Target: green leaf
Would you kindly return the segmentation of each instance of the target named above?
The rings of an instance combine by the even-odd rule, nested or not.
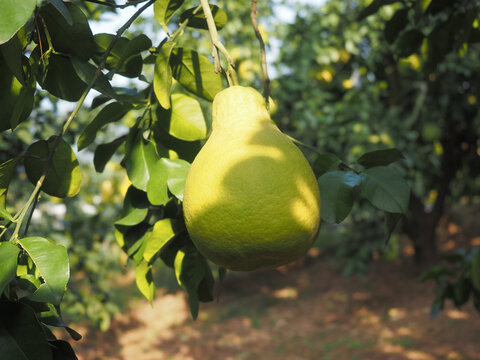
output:
[[[51,350],[46,339],[44,331],[33,310],[27,305],[19,303],[0,301],[0,346],[2,359],[29,360],[53,360]]]
[[[387,244],[389,240],[398,223],[402,216],[402,214],[395,213],[391,213],[387,212],[385,215],[386,235],[386,242]]]
[[[50,2],[58,11],[63,17],[67,23],[68,25],[72,26],[74,25],[74,21],[67,7],[63,1],[61,0],[49,0]]]
[[[86,84],[90,84],[95,75],[97,71],[96,67],[88,62],[79,58],[71,57],[71,62],[76,73],[81,80]],[[106,95],[113,99],[118,99],[118,96],[105,75],[101,72],[95,81],[93,88]]]
[[[158,23],[162,26],[164,30],[168,33],[168,29],[167,25],[170,19],[173,15],[176,10],[183,4],[184,0],[157,0],[154,4],[154,16]]]
[[[385,166],[397,161],[404,159],[403,155],[396,147],[391,149],[384,149],[368,152],[362,155],[356,162],[360,164],[366,168],[369,168],[379,166]]]
[[[74,55],[86,60],[93,56],[95,51],[95,42],[87,18],[81,8],[69,2],[64,4],[67,8],[73,21],[73,25],[70,25],[68,21],[65,17],[60,15],[56,7],[51,4],[41,7],[40,13],[47,27],[55,51],[66,54]]]
[[[16,167],[21,158],[20,157],[16,157],[11,159],[10,159],[0,165],[0,196],[1,196],[6,193],[6,192],[15,172]]]
[[[58,197],[71,197],[76,195],[80,190],[82,179],[79,163],[69,144],[64,141],[66,140],[61,139],[48,170],[47,175],[41,190],[50,195]],[[52,149],[57,137],[53,136],[46,141],[44,140],[37,141],[28,147],[24,163],[27,176],[30,181],[35,185],[43,173],[45,168],[47,159]]]
[[[27,109],[29,115],[33,107],[34,101],[35,88],[29,84],[27,84],[21,88],[21,90],[13,111],[12,115],[10,119],[10,124],[13,131],[19,123],[25,120],[25,110]]]
[[[30,102],[26,101],[20,97],[22,92],[23,87],[10,70],[8,64],[4,61],[4,57],[0,55],[0,131],[1,131],[11,128],[12,119],[15,112],[15,123],[18,123],[28,118],[32,110],[33,104],[33,96],[29,98]],[[16,104],[23,101],[24,106],[22,109],[21,105]],[[18,114],[19,110],[22,110],[20,116]]]
[[[78,360],[77,356],[76,356],[74,351],[70,344],[66,341],[60,340],[56,340],[52,341],[49,341],[49,344],[53,353],[53,360]]]
[[[64,328],[73,340],[79,341],[78,340],[82,339],[82,335],[73,329],[67,326],[59,313],[59,307],[56,307],[52,304],[41,304],[46,306],[48,309],[42,311],[40,315],[40,321],[44,324],[49,326],[60,327]]]
[[[116,225],[131,226],[136,225],[140,223],[146,218],[148,211],[148,201],[145,193],[137,189],[133,186],[130,186],[126,193],[124,201],[123,208],[120,215],[120,219],[115,222]]]
[[[23,47],[20,38],[16,35],[7,42],[0,47],[0,55],[3,55],[4,60],[10,70],[21,84],[25,86],[25,75],[23,67],[24,56],[23,55]]]
[[[199,307],[199,300],[197,292],[200,284],[204,278],[206,270],[208,266],[205,260],[193,246],[185,246],[177,252],[174,263],[175,272],[178,284],[183,288],[184,288],[188,295],[188,301],[193,319],[197,318]]]
[[[362,193],[373,205],[379,209],[392,213],[407,213],[410,195],[410,189],[400,173],[393,167],[380,166],[369,168],[364,172],[365,178],[361,186]]]
[[[172,82],[172,71],[169,62],[172,51],[175,45],[175,42],[169,41],[162,45],[156,58],[154,73],[153,83],[155,94],[160,104],[164,109],[168,109],[171,107],[170,98]]]
[[[146,247],[143,256],[146,261],[150,262],[155,255],[161,251],[163,247],[169,243],[176,235],[175,230],[176,224],[175,220],[169,219],[162,219],[156,222],[150,235],[147,241]]]
[[[472,283],[474,287],[477,291],[480,291],[480,252],[478,248],[473,254],[471,260],[471,277]]]
[[[183,197],[185,184],[186,180],[190,167],[189,163],[181,159],[170,159],[162,158],[161,161],[165,164],[167,168],[168,176],[167,184],[169,189],[172,194],[180,200],[183,201]]]
[[[0,219],[5,219],[9,221],[13,221],[14,220],[12,216],[8,211],[6,208],[6,194],[2,195],[0,195]]]
[[[37,269],[44,281],[34,294],[30,295],[29,299],[40,302],[48,302],[58,306],[61,303],[70,275],[68,255],[65,246],[57,245],[44,238],[38,237],[28,237],[18,241],[28,254],[35,264]]]
[[[134,130],[127,140],[125,161],[127,173],[128,176],[133,185],[140,190],[147,191],[147,184],[150,177],[150,174],[158,158],[155,147],[151,142],[144,139],[142,131]]]
[[[31,18],[36,6],[36,0],[24,0],[20,1],[16,0],[2,0],[0,3],[0,45],[6,42],[15,35],[18,30]]]
[[[153,279],[152,270],[152,266],[145,261],[141,261],[136,267],[136,283],[138,288],[142,294],[146,297],[148,301],[152,304],[155,292],[155,285]]]
[[[117,121],[124,117],[127,112],[131,110],[131,106],[128,104],[124,104],[116,102],[108,104],[103,108],[100,111],[90,123],[86,127],[80,136],[78,142],[78,150],[81,151],[93,142],[96,136],[98,131],[107,124]]]
[[[318,178],[319,187],[321,195],[321,218],[328,223],[339,223],[345,219],[351,211],[353,204],[353,185],[351,187],[352,179],[349,179],[352,175],[359,176],[351,172],[349,173],[338,171],[328,172]]]
[[[172,106],[171,110],[164,110],[160,107],[157,108],[157,120],[162,128],[171,135],[179,139],[187,141],[193,141],[206,138],[207,134],[207,125],[199,102],[194,98],[181,94],[174,94],[171,96]]]
[[[38,62],[42,65],[40,67],[46,75],[44,79],[40,74],[38,81],[42,88],[43,88],[53,95],[62,99],[69,101],[78,101],[88,85],[77,75],[77,74],[69,57],[57,54],[51,54],[48,58],[47,70],[43,69],[43,64],[40,58],[38,46],[32,55],[32,56],[38,58]]]
[[[17,267],[17,262],[18,256],[20,249],[16,246],[8,242],[0,242],[0,297],[3,292],[5,288],[15,276]]]
[[[168,177],[168,169],[167,164],[160,160],[155,163],[151,169],[151,175],[147,184],[147,196],[149,201],[154,205],[160,206],[165,204],[170,198],[168,191],[168,187],[167,183]]]
[[[207,21],[204,14],[202,10],[201,10],[194,14],[196,7],[187,10],[183,12],[180,16],[180,23],[184,22],[187,19],[189,19],[187,26],[195,28],[204,29],[208,29]],[[213,16],[216,27],[219,31],[226,24],[228,20],[228,16],[222,9],[215,5],[209,5]]]
[[[136,77],[141,74],[143,63],[141,52],[149,49],[152,45],[151,41],[146,35],[142,34],[132,39],[131,40],[125,37],[120,37],[108,56],[106,60],[106,68],[109,70],[113,70],[117,73],[132,78]],[[110,44],[115,37],[115,35],[104,33],[94,35],[94,39],[96,44],[96,55],[93,60],[98,64],[100,64],[102,56],[108,48]]]
[[[170,59],[170,64],[172,68],[173,77],[183,86],[188,90],[199,96],[204,98],[207,100],[212,101],[216,94],[222,90],[222,81],[220,75],[215,72],[214,67],[208,58],[200,54],[195,51],[182,48],[176,48],[172,53]]]
[[[103,172],[107,162],[108,162],[116,151],[125,140],[126,140],[127,136],[122,136],[108,143],[102,144],[97,147],[94,153],[94,158],[93,160],[95,168],[97,172]]]
[[[330,153],[325,153],[319,155],[315,160],[313,165],[313,169],[315,173],[318,177],[330,171],[337,170],[339,165],[343,162],[334,154]]]

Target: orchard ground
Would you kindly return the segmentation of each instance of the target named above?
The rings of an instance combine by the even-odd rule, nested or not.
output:
[[[480,359],[480,318],[471,304],[458,311],[450,302],[436,319],[430,319],[430,306],[433,299],[434,282],[418,283],[418,273],[412,264],[412,249],[405,239],[400,239],[403,246],[402,256],[394,262],[376,261],[370,266],[366,278],[344,277],[341,273],[341,264],[330,255],[314,249],[302,261],[284,268],[246,273],[229,273],[220,290],[218,301],[202,305],[197,321],[191,320],[184,292],[159,289],[152,308],[145,300],[137,298],[129,304],[131,310],[116,317],[109,331],[103,332],[78,328],[85,338],[73,344],[80,360],[118,360],[122,359],[151,360],[173,359],[178,360],[278,359],[293,360],[310,359],[335,360],[423,360],[444,359],[453,360]],[[480,246],[480,224],[476,222],[480,208],[459,211],[443,219],[439,233],[442,251],[451,251],[458,247]],[[135,287],[132,279],[131,289]]]

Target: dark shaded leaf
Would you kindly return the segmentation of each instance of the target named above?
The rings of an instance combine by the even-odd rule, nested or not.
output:
[[[23,51],[23,46],[17,34],[7,42],[0,47],[0,55],[3,55],[4,60],[10,70],[21,84],[25,86],[25,75],[23,67],[24,60]]]
[[[361,188],[363,194],[376,208],[392,213],[400,213],[404,214],[408,210],[408,206],[410,197],[410,189],[408,185],[397,170],[391,167],[381,166],[368,168],[363,174],[364,174],[366,178],[362,183]]]
[[[15,276],[17,267],[17,262],[18,256],[20,249],[16,246],[8,242],[0,242],[0,297],[3,292],[5,288]]]
[[[338,170],[336,171],[328,172],[318,178],[319,187],[321,195],[321,219],[329,223],[339,223],[345,219],[350,212],[353,205],[353,188],[350,184],[346,183],[346,173]]]
[[[74,69],[79,78],[86,84],[90,84],[95,75],[97,71],[96,67],[88,62],[76,57],[72,57],[71,60]],[[106,95],[113,99],[118,99],[117,95],[111,85],[106,76],[101,72],[96,79],[93,88]]]
[[[204,29],[208,29],[207,21],[204,14],[202,10],[201,10],[194,14],[196,7],[193,7],[183,12],[180,16],[180,21],[181,23],[188,19],[189,20],[187,26],[195,28]],[[215,5],[209,4],[213,16],[216,27],[219,31],[226,24],[228,20],[228,16],[222,9]]]
[[[0,346],[2,359],[29,360],[52,360],[52,353],[47,341],[44,331],[33,310],[26,304],[0,301],[0,339]]]
[[[385,166],[405,158],[403,155],[396,147],[391,149],[385,149],[368,152],[362,155],[356,162],[360,164],[366,168],[369,168],[377,166]]]
[[[99,145],[96,149],[94,154],[94,158],[93,160],[95,168],[97,172],[103,172],[104,169],[107,163],[111,158],[116,151],[126,139],[127,137],[126,135],[118,138],[108,143]]]
[[[60,15],[56,7],[51,4],[41,7],[40,13],[46,24],[55,51],[76,56],[83,59],[88,59],[94,55],[95,47],[93,36],[87,19],[81,8],[69,2],[64,4],[67,8],[73,21],[73,25],[70,25],[68,21],[65,17]]]
[[[386,234],[386,242],[387,244],[389,240],[398,223],[402,216],[402,214],[385,212],[385,216]]]
[[[342,161],[334,154],[330,153],[325,153],[319,155],[315,160],[313,166],[314,173],[318,177],[330,171],[337,170]]]
[[[87,85],[77,74],[70,59],[65,56],[57,54],[50,54],[48,61],[47,70],[43,69],[43,64],[41,60],[37,60],[41,65],[40,67],[46,75],[43,79],[42,75],[38,79],[39,85],[50,93],[55,96],[68,101],[78,101],[83,93],[86,89]],[[37,46],[35,56],[39,58],[40,56],[38,47]]]
[[[10,128],[13,121],[16,125],[28,118],[32,110],[33,104],[33,95],[27,99],[21,99],[21,92],[25,93],[22,85],[16,78],[10,70],[9,67],[4,60],[3,56],[0,56],[0,132]],[[21,104],[17,105],[19,102],[24,104],[23,108]],[[32,84],[27,86],[33,86]],[[15,120],[13,118],[15,114]]]
[[[76,195],[79,191],[81,186],[82,178],[78,161],[70,146],[62,138],[53,157],[52,162],[41,190],[50,195],[58,197],[71,197]],[[43,173],[45,168],[47,159],[53,148],[56,137],[55,135],[46,141],[42,140],[36,142],[29,146],[24,163],[27,176],[30,181],[35,185]]]
[[[56,340],[54,341],[50,341],[49,343],[52,349],[53,356],[53,360],[78,360],[77,356],[76,356],[74,351],[70,344],[68,342],[61,340]]]
[[[86,127],[80,136],[78,142],[78,150],[80,151],[85,148],[93,142],[96,136],[98,131],[103,127],[108,124],[119,120],[124,117],[127,112],[131,110],[131,106],[129,104],[125,104],[114,102],[105,106]]]
[[[49,0],[50,2],[58,11],[63,17],[67,23],[68,25],[72,26],[74,25],[74,21],[67,7],[63,1],[61,0]]]
[[[139,76],[141,73],[143,62],[141,55],[141,52],[147,50],[152,46],[151,41],[147,36],[142,34],[132,39],[131,40],[125,37],[121,37],[117,42],[106,59],[106,68],[109,70],[113,70],[117,73],[131,78]],[[96,55],[94,59],[97,64],[100,64],[100,60],[112,41],[115,37],[115,35],[104,33],[94,35],[94,38],[97,46],[96,49]]]

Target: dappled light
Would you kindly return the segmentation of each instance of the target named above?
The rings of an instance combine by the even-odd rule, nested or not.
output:
[[[319,261],[300,267],[294,264],[281,270],[265,270],[252,273],[231,273],[218,290],[219,299],[203,306],[196,322],[191,320],[185,295],[180,292],[169,293],[160,289],[152,308],[149,304],[136,301],[134,310],[118,317],[106,333],[91,332],[75,346],[81,360],[114,360],[213,359],[328,359],[409,360],[428,359],[439,360],[480,359],[480,350],[477,335],[480,331],[480,324],[471,307],[456,311],[451,304],[435,319],[431,319],[429,313],[433,284],[420,284],[401,266],[381,261],[374,263],[367,279],[345,278],[339,272],[338,265],[321,255]],[[405,266],[409,266],[409,259],[404,257]]]

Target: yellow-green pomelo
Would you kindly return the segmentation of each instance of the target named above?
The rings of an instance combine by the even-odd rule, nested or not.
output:
[[[252,88],[233,86],[218,93],[213,101],[212,134],[193,162],[186,181],[183,206],[186,225],[190,236],[198,250],[212,262],[232,270],[243,271],[283,265],[299,258],[312,246],[319,228],[320,218],[320,196],[316,179],[310,166],[301,152],[277,127],[271,119],[262,95]]]

